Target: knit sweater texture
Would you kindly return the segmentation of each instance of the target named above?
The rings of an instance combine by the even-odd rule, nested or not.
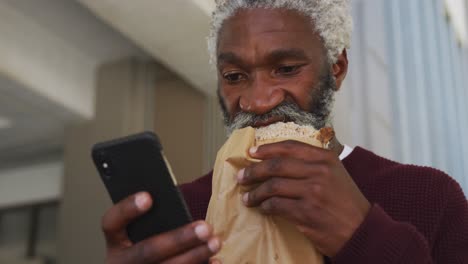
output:
[[[455,264],[468,263],[468,204],[463,192],[458,183],[446,174],[433,168],[402,164],[388,160],[357,146],[350,155],[342,161],[345,167],[361,191],[372,205],[371,209],[363,222],[350,239],[336,256],[324,258],[326,263],[379,263],[384,264],[389,263],[434,263]],[[194,219],[204,219],[206,214],[211,194],[212,173],[190,183],[182,185],[181,189]]]

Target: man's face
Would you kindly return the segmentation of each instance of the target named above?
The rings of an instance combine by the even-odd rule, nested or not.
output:
[[[247,126],[264,126],[279,121],[293,121],[297,123],[313,125],[317,128],[323,127],[328,120],[333,100],[333,92],[336,88],[335,77],[330,66],[327,62],[326,52],[320,38],[314,31],[313,25],[307,17],[295,11],[285,10],[252,9],[240,11],[225,22],[220,32],[217,52],[218,60],[218,77],[220,102],[224,112],[228,129],[231,130]]]

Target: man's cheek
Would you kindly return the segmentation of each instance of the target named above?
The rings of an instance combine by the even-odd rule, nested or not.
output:
[[[234,118],[235,115],[240,112],[239,102],[239,98],[234,96],[224,96],[224,98],[223,100],[225,104],[226,110],[231,118]]]
[[[229,105],[228,104],[225,98],[225,97],[221,91],[221,87],[220,89],[219,87],[217,91],[218,101],[223,112],[225,118],[232,116],[230,115],[231,111],[229,109],[231,108],[227,106]]]

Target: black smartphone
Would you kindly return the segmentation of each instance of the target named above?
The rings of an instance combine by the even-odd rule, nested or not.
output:
[[[175,179],[168,162],[164,155],[161,144],[156,134],[149,132],[142,133],[97,144],[92,148],[92,158],[104,184],[114,204],[136,192],[147,191],[153,198],[153,207],[145,214],[127,226],[127,232],[130,240],[135,243],[157,234],[177,228],[192,222],[192,218],[188,210],[182,195],[179,190]]]

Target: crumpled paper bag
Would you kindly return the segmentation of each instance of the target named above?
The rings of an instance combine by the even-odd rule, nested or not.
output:
[[[294,264],[299,263],[314,264],[323,263],[323,257],[306,237],[296,229],[295,225],[279,217],[262,215],[257,208],[248,208],[242,203],[241,196],[246,190],[237,184],[236,176],[239,170],[258,160],[250,158],[247,151],[255,145],[255,128],[249,127],[235,131],[219,151],[216,160],[213,174],[212,193],[207,214],[206,221],[214,227],[214,232],[220,235],[223,240],[223,246],[221,250],[215,257],[221,260],[223,264],[250,264],[271,263]],[[317,145],[317,142],[304,142]],[[278,139],[282,141],[286,139]]]

